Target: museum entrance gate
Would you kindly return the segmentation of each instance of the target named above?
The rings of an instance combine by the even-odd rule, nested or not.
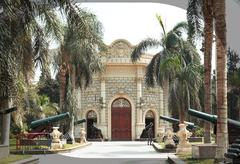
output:
[[[118,98],[112,103],[111,112],[111,136],[112,140],[124,141],[128,140],[132,140],[131,135],[131,106],[128,100],[127,100],[123,98]]]

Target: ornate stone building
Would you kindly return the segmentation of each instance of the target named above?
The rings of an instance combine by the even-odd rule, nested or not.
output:
[[[113,140],[134,140],[139,139],[142,132],[146,125],[152,122],[154,126],[154,133],[155,137],[164,130],[165,123],[158,119],[160,115],[168,115],[168,113],[163,102],[163,91],[161,87],[151,88],[146,88],[144,81],[144,77],[146,68],[152,57],[152,55],[145,54],[138,62],[133,64],[130,59],[130,55],[134,48],[128,41],[120,39],[115,41],[109,46],[108,46],[106,51],[100,53],[102,60],[105,65],[105,69],[103,73],[95,76],[94,77],[92,85],[78,95],[79,103],[78,119],[85,118],[87,119],[87,123],[75,127],[75,134],[78,138],[80,126],[82,126],[86,128],[88,139],[93,138],[92,128],[94,126],[101,129],[104,139]]]

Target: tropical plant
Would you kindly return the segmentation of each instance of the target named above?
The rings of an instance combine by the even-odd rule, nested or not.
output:
[[[238,65],[240,63],[240,59],[238,54],[234,51],[229,48],[227,53],[228,57],[227,68],[228,66],[227,70],[228,69],[227,73],[228,79],[228,87],[230,91],[233,88],[239,88],[240,84],[240,77]]]
[[[41,1],[23,0],[25,1],[5,0],[0,2],[3,10],[0,14],[0,87],[0,109],[12,106],[11,101],[12,97],[16,97],[17,92],[16,83],[19,75],[23,74],[25,82],[29,85],[33,72],[34,65],[38,62],[40,63],[42,67],[45,67],[48,53],[48,38],[54,38],[61,41],[62,35],[61,24],[57,14],[54,10],[58,9],[64,16],[66,18],[68,27],[78,27],[78,31],[82,31],[83,35],[91,35],[91,28],[87,25],[86,27],[85,21],[86,17],[82,16],[82,10],[74,3],[68,0],[59,0],[49,1],[45,0]],[[6,115],[6,121],[2,129],[9,129],[10,119],[8,115]],[[5,134],[8,130],[4,131],[4,144],[8,145],[8,140]]]
[[[149,38],[140,42],[134,50],[131,55],[132,61],[135,62],[142,56],[143,52],[149,48],[158,46],[162,47],[162,51],[153,56],[152,60],[147,67],[145,78],[146,85],[150,87],[154,87],[156,83],[163,88],[168,87],[170,81],[170,89],[166,91],[165,95],[168,95],[169,91],[169,107],[174,110],[178,109],[180,116],[180,120],[182,124],[184,120],[184,110],[190,106],[192,99],[190,101],[190,98],[198,99],[198,92],[201,82],[201,77],[199,73],[200,59],[198,54],[189,37],[185,39],[183,33],[188,35],[188,27],[187,23],[181,22],[176,25],[172,30],[166,33],[163,23],[160,16],[156,16],[162,28],[163,32],[161,42],[155,39]],[[194,96],[189,96],[194,93]],[[192,89],[190,93],[189,90]]]
[[[74,89],[79,87],[83,88],[87,87],[91,83],[93,74],[102,70],[102,65],[100,60],[100,56],[97,55],[97,52],[104,47],[102,40],[102,25],[97,19],[96,15],[86,11],[81,10],[81,15],[85,20],[85,26],[89,26],[84,31],[77,26],[73,25],[65,29],[64,39],[61,45],[59,54],[56,60],[57,65],[59,72],[58,71],[59,76],[60,90],[60,106],[61,110],[65,111],[66,107],[64,102],[66,101],[67,94],[66,90],[68,86],[71,82],[72,88],[72,92],[74,92]],[[68,81],[70,77],[70,81]]]
[[[237,120],[239,120],[240,104],[240,89],[239,91],[240,85],[240,70],[239,66],[240,62],[239,54],[236,51],[232,50],[229,47],[227,54],[228,59],[227,66],[228,66],[227,70],[228,70],[227,74],[228,80],[227,78],[228,84],[228,97],[227,95],[228,103],[228,114],[229,118]]]
[[[38,92],[36,92],[40,95],[45,95],[49,97],[51,103],[55,103],[59,104],[59,83],[57,79],[47,78],[43,80],[39,80],[38,85]]]

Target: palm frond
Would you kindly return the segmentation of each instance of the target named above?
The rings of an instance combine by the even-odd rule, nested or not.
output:
[[[156,17],[163,31],[164,37],[166,34],[165,28],[163,23],[162,18],[160,15],[156,14]]]
[[[167,50],[170,51],[174,51],[172,52],[176,51],[179,51],[182,47],[182,40],[181,36],[178,36],[180,35],[174,32],[169,32],[166,37],[165,39],[165,43],[164,43]]]
[[[172,31],[178,34],[180,34],[180,37],[182,33],[185,32],[187,35],[187,33],[189,29],[188,30],[189,27],[187,22],[183,21],[178,23],[173,27]]]
[[[196,49],[190,42],[186,41],[184,41],[182,45],[183,45],[183,48],[181,53],[184,54],[181,56],[185,59],[184,60],[187,64],[189,63],[193,63],[200,64],[200,57]]]
[[[148,64],[145,75],[145,82],[148,88],[149,87],[153,87],[155,86],[156,70],[158,66],[156,63],[159,61],[160,61],[161,56],[160,53],[158,53],[155,55],[154,56],[149,64]]]
[[[160,42],[158,40],[150,38],[148,38],[142,41],[136,46],[131,55],[131,58],[132,62],[135,62],[141,58],[143,51],[144,53],[147,49],[160,46]]]
[[[182,70],[182,66],[181,61],[179,55],[172,55],[174,56],[170,56],[163,59],[160,65],[159,69],[160,71],[158,72],[162,72],[162,75],[160,75],[166,78],[164,79],[172,79]]]

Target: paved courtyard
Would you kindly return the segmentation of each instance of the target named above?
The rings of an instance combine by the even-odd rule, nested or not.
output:
[[[92,145],[79,149],[73,151],[69,153],[65,153],[50,155],[45,155],[37,156],[40,157],[40,163],[51,163],[53,162],[58,164],[63,163],[67,164],[73,163],[100,164],[104,163],[105,164],[109,163],[120,164],[166,164],[167,156],[168,158],[169,153],[159,153],[155,151],[153,147],[146,144],[146,142],[134,142],[136,141],[122,142],[118,141],[116,142],[92,142]]]

